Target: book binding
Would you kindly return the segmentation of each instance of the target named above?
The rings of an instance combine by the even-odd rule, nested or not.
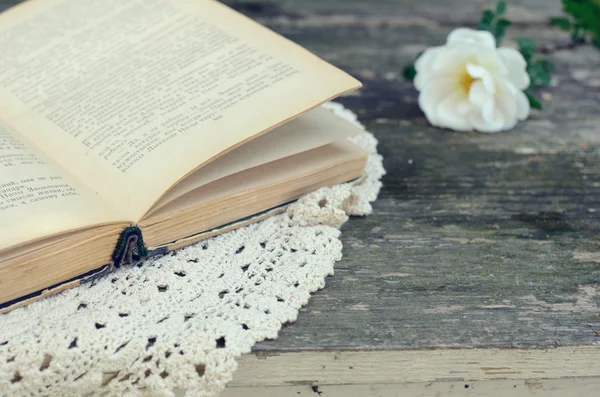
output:
[[[148,255],[148,251],[144,244],[142,232],[137,226],[129,226],[122,231],[116,244],[115,249],[112,255],[112,262],[114,267],[117,268],[123,265],[127,265],[135,263],[143,259]]]

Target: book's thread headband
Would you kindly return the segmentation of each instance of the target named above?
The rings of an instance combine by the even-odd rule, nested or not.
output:
[[[114,267],[118,268],[122,265],[131,264],[144,258],[148,255],[148,251],[144,244],[142,233],[138,227],[134,226],[129,226],[122,231],[115,247],[112,257]]]

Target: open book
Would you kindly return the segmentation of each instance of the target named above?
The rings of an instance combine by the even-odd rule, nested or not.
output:
[[[367,154],[346,139],[363,131],[319,106],[324,102],[361,87],[358,81],[291,42],[213,0],[31,0],[0,14],[0,310],[6,310],[102,275],[117,266],[168,251],[268,216],[302,195],[321,187],[354,180],[362,176]]]

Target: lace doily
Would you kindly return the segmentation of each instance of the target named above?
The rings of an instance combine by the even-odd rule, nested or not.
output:
[[[341,185],[320,190],[302,198],[285,212],[258,223],[210,239],[158,258],[149,259],[136,267],[123,268],[91,285],[83,285],[0,316],[0,396],[172,396],[185,390],[187,396],[215,396],[224,388],[236,369],[236,357],[249,352],[257,341],[276,337],[283,323],[294,321],[300,308],[308,302],[311,293],[324,286],[326,276],[333,273],[334,265],[342,256],[339,227],[352,215],[366,215],[372,210],[369,202],[376,199],[384,172],[381,156],[376,153],[377,140],[366,132],[352,139],[368,151],[367,177],[359,186]],[[338,104],[330,103],[325,106],[340,116],[358,123],[355,115]]]

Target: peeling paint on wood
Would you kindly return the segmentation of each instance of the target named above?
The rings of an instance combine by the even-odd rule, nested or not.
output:
[[[311,351],[298,351],[282,353],[276,356],[270,356],[263,360],[250,355],[241,357],[238,371],[230,387],[255,387],[284,386],[299,380],[310,380],[314,386],[343,385],[409,384],[431,382],[451,382],[459,379],[466,383],[489,380],[509,379],[521,384],[534,384],[547,379],[565,379],[577,377],[586,377],[600,381],[600,366],[596,360],[600,351],[600,346],[572,347],[562,347],[551,349],[469,349],[463,346],[450,349],[376,350],[362,351],[344,350],[315,352]]]
[[[366,396],[381,397],[415,396],[432,397],[462,397],[466,395],[473,396],[498,397],[569,397],[594,396],[600,388],[600,380],[585,378],[575,378],[564,380],[539,380],[532,384],[521,381],[499,380],[472,382],[466,383],[459,380],[454,381],[403,384],[347,385],[321,386],[322,397],[362,397]],[[290,396],[303,397],[316,397],[310,386],[298,386],[294,387],[267,387],[263,388],[241,387],[234,387],[228,388],[222,393],[221,397],[236,397],[240,396],[255,397],[286,397]],[[176,394],[177,397],[183,397],[183,394]]]

